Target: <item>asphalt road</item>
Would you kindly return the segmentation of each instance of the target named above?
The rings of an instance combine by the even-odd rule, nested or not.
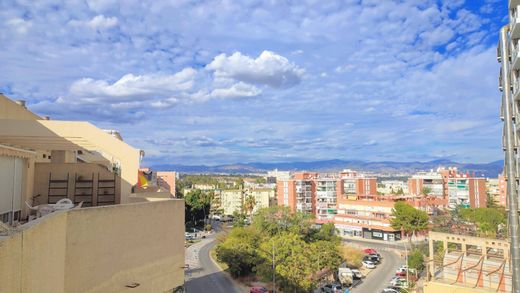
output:
[[[234,284],[209,257],[209,251],[216,243],[214,236],[211,236],[206,239],[202,239],[202,241],[191,246],[186,251],[186,263],[189,264],[190,268],[186,270],[185,278],[186,280],[185,287],[187,293],[203,293],[207,292],[216,293],[242,293],[241,289]]]
[[[362,242],[362,241],[349,240],[347,243],[352,243],[360,246],[364,248],[374,248],[380,253],[383,258],[382,262],[359,284],[354,288],[352,288],[351,292],[356,293],[377,293],[382,292],[383,289],[390,285],[389,282],[395,275],[396,268],[405,263],[405,260],[400,258],[400,256],[393,251],[394,247],[391,245],[383,243],[379,244]]]

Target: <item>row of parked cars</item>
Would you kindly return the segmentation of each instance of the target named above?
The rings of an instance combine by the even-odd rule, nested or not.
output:
[[[362,262],[363,266],[368,269],[372,269],[376,268],[376,265],[380,263],[382,261],[382,257],[381,256],[376,250],[371,248],[368,248],[364,250],[365,255]]]
[[[403,265],[397,269],[395,277],[393,277],[390,281],[390,286],[389,286],[382,291],[385,293],[404,293],[409,291],[405,288],[408,288],[408,282],[406,278],[406,277],[409,272],[408,266],[407,265]]]

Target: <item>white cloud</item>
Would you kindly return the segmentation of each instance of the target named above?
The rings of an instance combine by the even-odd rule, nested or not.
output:
[[[193,87],[197,73],[193,68],[185,68],[178,73],[167,75],[156,74],[144,75],[140,75],[126,74],[118,80],[112,83],[105,80],[97,80],[90,78],[85,78],[75,81],[70,87],[69,93],[73,97],[79,98],[80,102],[101,103],[105,102],[114,103],[123,103],[137,100],[148,100],[167,97],[184,92],[190,91]],[[164,101],[162,104],[154,104],[155,106],[164,105]]]
[[[103,15],[98,15],[92,18],[93,19],[83,21],[79,20],[72,20],[68,23],[73,26],[83,26],[88,27],[95,30],[104,29],[108,29],[113,27],[117,25],[118,21],[117,17],[106,17]]]
[[[12,18],[14,19],[10,19],[7,21],[7,25],[11,27],[17,32],[20,34],[26,34],[31,27],[32,25],[32,23],[21,18]]]
[[[214,75],[217,77],[232,78],[247,83],[254,84],[267,85],[274,88],[285,88],[293,86],[300,83],[305,71],[284,57],[276,54],[270,51],[263,51],[258,58],[254,59],[239,52],[236,52],[229,56],[225,54],[221,54],[215,57],[211,63],[206,66],[206,69],[214,71]]]
[[[241,82],[237,83],[228,88],[222,88],[214,89],[211,93],[211,97],[227,98],[250,97],[254,97],[260,95],[262,91],[253,85],[248,84]]]

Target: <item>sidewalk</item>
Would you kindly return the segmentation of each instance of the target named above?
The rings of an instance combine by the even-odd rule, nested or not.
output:
[[[404,245],[408,245],[409,243],[408,239],[404,239],[396,241],[386,241],[374,239],[368,239],[360,237],[348,236],[340,236],[342,240],[342,242],[347,242],[351,241],[362,242],[370,243],[382,245],[390,245],[399,246],[404,248]],[[423,236],[419,237],[415,237],[415,239],[411,241],[415,244],[421,243],[424,243],[427,238]]]

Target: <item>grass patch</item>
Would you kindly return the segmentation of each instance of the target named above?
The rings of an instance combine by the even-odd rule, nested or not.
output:
[[[226,271],[227,271],[228,267],[229,266],[225,263],[218,261],[216,253],[216,246],[215,246],[211,248],[210,252],[210,256],[217,264],[220,268],[221,270]]]
[[[340,248],[341,253],[343,257],[346,261],[348,266],[350,267],[359,268],[362,266],[362,262],[364,254],[362,250],[356,247],[347,245],[342,245]]]

